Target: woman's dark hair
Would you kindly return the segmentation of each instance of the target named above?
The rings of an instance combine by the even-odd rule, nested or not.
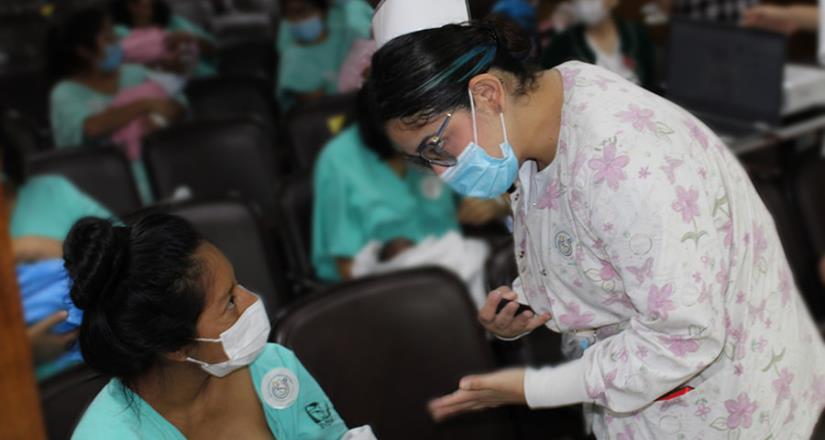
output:
[[[129,8],[129,4],[139,0],[112,0],[110,4],[110,9],[114,23],[130,27],[134,26],[134,21]],[[162,0],[153,0],[153,12],[152,23],[159,27],[166,28],[170,23],[172,16],[172,10],[166,1]]]
[[[381,160],[388,160],[398,155],[384,129],[381,122],[376,116],[372,104],[368,89],[363,88],[358,92],[356,104],[355,120],[360,136],[366,147],[378,155]]]
[[[440,28],[424,30],[398,37],[390,41],[373,55],[371,76],[367,83],[379,119],[385,122],[399,117],[406,123],[424,125],[433,117],[450,110],[469,107],[468,83],[473,76],[494,70],[509,73],[516,79],[515,94],[527,94],[535,85],[539,70],[529,60],[532,49],[532,42],[519,28],[510,23],[484,20],[460,24],[447,25]]]
[[[47,71],[52,81],[58,81],[86,67],[87,61],[79,56],[78,49],[83,48],[93,52],[97,52],[97,38],[102,31],[107,14],[103,9],[95,7],[87,7],[69,13],[61,19],[50,29],[47,40]]]
[[[205,295],[201,281],[202,265],[194,255],[202,240],[189,223],[180,218],[166,214],[149,213],[128,226],[116,226],[111,221],[94,218],[84,218],[74,225],[64,244],[65,266],[72,281],[71,298],[75,305],[84,312],[79,337],[81,352],[86,363],[101,373],[118,378],[128,385],[160,360],[164,354],[176,351],[190,343],[195,338],[197,321],[204,307]]]
[[[13,188],[19,188],[25,181],[25,163],[23,154],[13,136],[10,136],[5,126],[5,119],[0,125],[0,157],[2,161],[2,172],[11,184]]]

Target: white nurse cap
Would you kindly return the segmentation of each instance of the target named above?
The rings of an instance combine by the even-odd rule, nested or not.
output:
[[[373,33],[379,49],[385,44],[394,38],[421,30],[438,28],[448,24],[456,24],[469,21],[469,11],[467,0],[382,0],[376,9],[373,19]]]

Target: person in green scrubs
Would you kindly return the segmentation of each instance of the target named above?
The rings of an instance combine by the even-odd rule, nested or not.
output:
[[[282,9],[285,18],[281,24],[276,46],[280,59],[276,94],[282,106],[286,109],[300,102],[326,95],[337,93],[337,85],[340,69],[356,40],[370,38],[371,29],[372,7],[364,0],[337,1],[333,0],[282,0]]]
[[[122,52],[114,34],[112,21],[105,11],[92,7],[82,9],[65,18],[51,32],[49,39],[48,70],[55,84],[50,94],[50,117],[55,147],[62,148],[108,142],[109,136],[135,119],[158,115],[170,123],[184,117],[184,99],[181,95],[174,98],[146,98],[124,106],[108,108],[116,96],[122,90],[139,85],[149,79],[150,71],[141,65],[121,65]],[[139,188],[145,203],[151,199],[148,182],[142,165],[138,161],[132,165]],[[146,131],[150,131],[160,128],[152,126]]]
[[[509,215],[509,206],[496,200],[460,199],[432,173],[408,164],[392,145],[379,125],[372,120],[365,93],[359,93],[356,121],[327,144],[317,160],[314,172],[314,196],[312,242],[312,261],[317,277],[327,281],[338,281],[350,279],[353,259],[368,243],[375,240],[390,245],[397,240],[404,240],[414,244],[430,236],[441,237],[449,231],[460,231],[460,224],[475,226],[483,225]]]
[[[62,177],[49,175],[26,178],[22,155],[10,137],[0,132],[0,162],[2,166],[3,210],[10,213],[10,233],[15,264],[29,264],[63,257],[63,242],[75,222],[84,217],[112,218],[110,211]],[[55,334],[51,330],[65,321],[67,314],[61,310],[27,328],[33,350],[37,379],[42,380],[71,365],[59,360],[76,338],[77,332]]]
[[[291,350],[267,342],[271,326],[261,299],[237,283],[232,265],[216,247],[201,238],[188,222],[172,215],[155,213],[146,215],[127,226],[117,226],[100,219],[84,219],[73,228],[66,243],[65,265],[73,282],[72,300],[84,313],[79,340],[84,359],[91,368],[112,378],[89,406],[75,430],[73,440],[115,439],[256,438],[339,440],[350,431],[322,389]]]
[[[156,27],[168,31],[168,44],[173,47],[178,47],[182,44],[195,44],[199,50],[200,56],[191,72],[192,76],[197,77],[213,76],[217,74],[217,69],[210,57],[217,53],[216,38],[200,26],[181,16],[173,13],[167,2],[163,0],[112,0],[111,5],[112,16],[115,22],[115,33],[119,39],[128,36],[133,29]],[[179,62],[175,61],[163,67],[180,73],[186,66],[181,66]]]

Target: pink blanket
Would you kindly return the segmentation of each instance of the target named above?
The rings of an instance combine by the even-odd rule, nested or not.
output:
[[[364,80],[364,74],[366,70],[371,64],[371,60],[372,56],[376,50],[376,43],[374,40],[358,39],[354,43],[342,66],[339,76],[338,83],[338,89],[339,93],[347,93],[360,89]]]
[[[124,61],[142,64],[148,64],[170,59],[175,55],[167,45],[167,32],[159,28],[134,29],[124,38],[120,42],[122,48],[124,53]]]
[[[122,146],[129,159],[133,161],[140,159],[142,148],[142,139],[146,133],[148,120],[145,116],[132,121],[114,133],[111,138],[114,143]],[[115,98],[110,105],[110,109],[124,106],[146,98],[165,98],[169,97],[165,89],[159,84],[153,81],[149,81],[137,86],[122,90]]]

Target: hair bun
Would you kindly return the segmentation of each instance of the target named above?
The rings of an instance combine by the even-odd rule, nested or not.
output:
[[[121,278],[121,274],[127,263],[130,229],[126,227],[114,226],[111,221],[88,217],[77,222],[72,228],[64,244],[64,263],[72,282],[70,296],[77,307],[82,310],[87,310],[101,303],[104,293],[116,287],[116,282]]]
[[[514,59],[521,62],[528,60],[531,56],[533,51],[533,42],[529,36],[516,23],[511,20],[501,16],[496,15],[483,21],[483,25],[488,28],[493,39],[499,48],[508,54]]]

